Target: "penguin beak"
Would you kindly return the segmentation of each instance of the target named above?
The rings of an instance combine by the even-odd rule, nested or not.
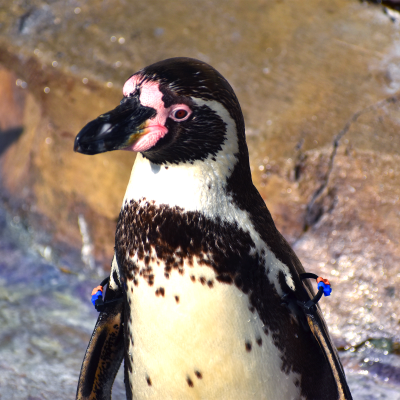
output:
[[[150,107],[143,106],[135,96],[130,98],[124,98],[119,106],[107,113],[101,115],[96,119],[88,123],[78,134],[75,139],[74,147],[74,151],[84,154],[91,155],[119,149],[124,149],[133,145],[143,136],[148,133],[149,120],[156,115],[156,110]]]

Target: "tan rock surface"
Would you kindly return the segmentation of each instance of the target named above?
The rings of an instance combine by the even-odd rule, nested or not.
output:
[[[79,247],[81,238],[77,221],[80,214],[88,221],[98,260],[106,264],[113,250],[113,231],[134,156],[120,151],[89,158],[72,152],[74,136],[85,123],[119,103],[123,81],[141,67],[167,57],[188,56],[202,59],[217,68],[233,84],[244,111],[254,178],[278,226],[295,247],[307,270],[325,273],[333,282],[337,297],[325,302],[329,321],[336,325],[338,337],[347,321],[346,341],[360,340],[360,321],[371,320],[370,333],[384,324],[387,334],[399,335],[399,311],[391,296],[399,293],[399,190],[400,119],[398,103],[389,100],[396,97],[400,87],[400,35],[398,22],[394,22],[378,7],[347,0],[272,1],[170,1],[130,2],[90,0],[85,2],[41,1],[18,1],[0,6],[0,114],[1,134],[23,127],[23,133],[1,152],[1,173],[3,185],[13,198],[46,218],[56,240],[67,241]]]

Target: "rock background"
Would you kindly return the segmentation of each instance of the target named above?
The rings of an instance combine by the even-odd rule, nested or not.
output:
[[[116,152],[90,157],[72,152],[74,136],[87,122],[119,103],[123,83],[132,73],[149,64],[172,56],[189,56],[209,62],[228,79],[236,91],[244,112],[254,181],[262,194],[279,228],[294,247],[306,269],[327,277],[334,285],[333,297],[322,301],[329,326],[338,346],[350,350],[342,356],[354,382],[364,379],[357,389],[360,397],[368,378],[382,385],[400,384],[395,344],[400,341],[400,308],[398,299],[400,288],[400,166],[400,63],[400,30],[398,14],[379,6],[349,0],[298,0],[169,1],[133,2],[121,0],[15,0],[10,4],[0,4],[0,175],[3,204],[13,221],[37,237],[38,252],[60,270],[74,269],[68,255],[82,252],[81,271],[92,276],[100,268],[108,268],[112,257],[115,223],[134,159],[133,153]],[[383,340],[391,348],[372,361],[362,355],[360,343],[372,338]]]

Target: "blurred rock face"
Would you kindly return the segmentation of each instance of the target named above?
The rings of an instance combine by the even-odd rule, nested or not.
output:
[[[323,305],[335,336],[352,344],[376,333],[399,338],[399,305],[393,300],[399,295],[400,185],[400,118],[398,93],[400,86],[400,26],[379,7],[346,0],[329,1],[317,0],[284,2],[276,0],[244,1],[167,1],[135,2],[114,0],[62,1],[20,0],[0,7],[0,156],[3,191],[17,211],[31,224],[39,224],[51,234],[49,239],[55,247],[63,243],[79,247],[86,234],[94,243],[94,256],[101,265],[109,264],[113,250],[115,223],[134,159],[134,153],[116,152],[90,157],[72,152],[74,137],[87,122],[116,106],[122,97],[121,87],[127,78],[142,67],[167,57],[186,56],[202,59],[220,71],[234,87],[244,111],[254,181],[261,192],[280,230],[294,246],[307,270],[323,275],[333,282],[333,297]]]

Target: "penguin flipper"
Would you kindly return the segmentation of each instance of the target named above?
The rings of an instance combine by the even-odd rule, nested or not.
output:
[[[331,369],[333,378],[336,384],[337,392],[337,400],[352,400],[352,396],[346,380],[344,371],[336,349],[330,337],[329,332],[318,303],[314,308],[302,309],[298,306],[299,300],[305,304],[315,296],[313,287],[309,279],[300,280],[300,275],[305,273],[305,271],[300,261],[290,246],[281,234],[276,230],[276,234],[268,240],[269,245],[280,260],[282,262],[289,267],[293,279],[298,282],[297,287],[296,296],[286,296],[285,301],[291,310],[296,316],[299,322],[306,330],[310,329],[323,354]],[[285,293],[291,293],[290,289],[287,285],[282,273],[280,279],[281,286],[285,288]],[[273,222],[269,214],[269,223],[269,228]],[[268,232],[274,232],[270,227]]]
[[[331,372],[336,385],[338,400],[352,400],[352,396],[346,380],[344,370],[342,365],[336,348],[332,341],[319,304],[316,304],[322,295],[321,288],[319,291],[318,296],[313,297],[313,291],[308,291],[309,299],[301,305],[302,313],[306,318],[308,327],[313,335],[327,362],[330,366]],[[296,301],[298,306],[302,302]],[[305,275],[315,275],[313,274],[302,274]],[[306,276],[305,278],[310,278],[310,276]]]
[[[124,306],[122,301],[110,303],[105,310],[100,313],[93,332],[83,360],[78,385],[76,399],[81,400],[89,399],[92,400],[110,400],[111,396],[112,386],[124,356],[123,317],[123,312]],[[111,300],[122,295],[121,291],[115,283],[113,277],[116,275],[112,273],[109,286],[106,292],[105,300]]]
[[[338,393],[338,400],[352,400],[352,396],[346,380],[344,371],[336,349],[331,340],[325,323],[322,317],[322,312],[317,308],[316,311],[311,313],[306,313],[307,321],[311,331],[323,352],[329,364],[330,364],[333,376],[336,382]]]

